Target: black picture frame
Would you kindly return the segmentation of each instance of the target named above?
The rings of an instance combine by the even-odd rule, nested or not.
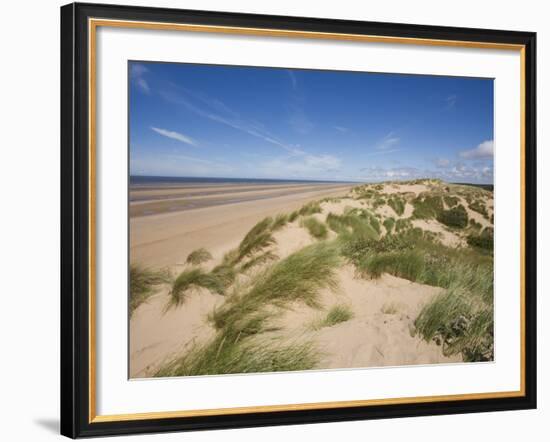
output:
[[[72,438],[124,434],[230,428],[449,414],[536,408],[536,92],[536,33],[339,20],[259,15],[159,8],[74,3],[61,7],[61,330],[61,434]],[[88,80],[89,44],[88,18],[97,18],[168,23],[179,23],[248,28],[382,36],[405,38],[522,45],[524,52],[525,107],[524,112],[524,281],[524,395],[520,396],[346,407],[249,413],[191,417],[174,417],[97,422],[90,418],[90,345],[89,266],[90,246],[88,233],[90,224],[89,203],[90,199],[88,142],[89,138],[89,85]]]

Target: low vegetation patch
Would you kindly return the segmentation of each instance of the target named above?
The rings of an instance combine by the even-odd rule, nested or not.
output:
[[[340,235],[345,235],[364,238],[377,239],[379,236],[380,225],[378,219],[368,211],[361,209],[352,209],[341,215],[335,215],[331,213],[327,217],[327,223],[331,229]]]
[[[186,260],[187,265],[188,264],[195,265],[199,265],[212,259],[212,256],[208,250],[204,248],[200,248],[196,250],[195,250],[189,254]]]
[[[240,271],[245,272],[250,269],[257,266],[266,264],[273,261],[277,260],[278,256],[273,252],[268,250],[268,251],[262,253],[251,258],[240,266]]]
[[[462,285],[459,279],[451,288],[424,307],[415,322],[416,330],[428,341],[433,340],[441,346],[445,355],[461,353],[465,361],[470,362],[493,360],[494,355],[493,334],[493,304],[479,299],[479,295]]]
[[[309,217],[302,220],[301,225],[307,229],[311,236],[317,239],[325,239],[328,234],[328,230],[325,224],[321,222],[314,217]]]
[[[405,208],[405,201],[402,199],[398,197],[393,197],[388,199],[388,205],[393,209],[395,213],[399,216],[403,215]]]
[[[472,218],[470,218],[469,223],[470,228],[475,231],[481,231],[482,227],[483,226]]]
[[[478,248],[484,250],[489,251],[493,251],[494,243],[494,236],[492,228],[485,228],[479,235],[471,234],[467,236],[467,242],[470,246]]]
[[[469,203],[468,207],[472,210],[478,213],[479,213],[488,219],[488,212],[486,206],[484,202],[480,200],[476,200],[470,203]]]
[[[460,201],[458,197],[454,196],[445,195],[443,198],[446,205],[450,208],[451,208],[457,205],[459,202]]]
[[[432,219],[437,218],[444,208],[441,196],[435,196],[427,194],[421,194],[412,201],[414,208],[413,214],[413,218],[420,219]]]
[[[397,306],[393,303],[387,303],[382,306],[381,311],[383,314],[392,315],[397,314],[398,312],[398,310]]]
[[[280,214],[275,217],[275,218],[272,223],[271,228],[272,231],[276,231],[280,229],[286,225],[289,221],[289,215],[284,214]]]
[[[393,229],[395,225],[395,219],[391,217],[389,217],[384,220],[383,224],[386,230],[387,235],[388,234],[391,234]]]
[[[299,215],[303,216],[312,215],[316,213],[321,213],[322,209],[319,202],[312,202],[305,204],[298,212]]]
[[[197,345],[188,352],[164,365],[155,373],[156,377],[186,376],[271,372],[305,370],[314,368],[319,363],[319,353],[311,342],[287,344],[274,341],[264,342],[260,339],[245,339],[228,335],[220,334],[204,345]]]
[[[160,285],[168,283],[170,276],[168,271],[164,270],[156,271],[148,269],[136,264],[131,264],[129,274],[129,283],[130,297],[129,306],[130,316],[142,303],[146,302],[151,295],[153,295]]]
[[[241,261],[244,257],[248,257],[257,252],[270,246],[276,242],[272,235],[272,226],[273,220],[271,217],[267,217],[255,225],[246,235],[239,245],[238,250],[238,255],[235,257],[237,262]]]
[[[315,331],[325,327],[331,327],[340,323],[346,322],[353,318],[353,312],[349,306],[345,305],[335,305],[330,309],[325,317],[313,323],[312,327]]]
[[[213,293],[223,295],[225,291],[224,281],[218,276],[214,272],[208,273],[199,268],[194,268],[189,270],[185,270],[179,274],[172,284],[172,288],[170,292],[170,299],[166,307],[166,311],[173,307],[178,307],[184,303],[189,293],[200,288],[204,288]]]
[[[339,265],[338,249],[335,245],[324,242],[320,242],[304,248],[297,252],[278,262],[257,277],[249,290],[241,294],[236,292],[218,309],[213,314],[211,318],[214,325],[218,330],[230,327],[242,331],[242,326],[248,322],[247,318],[252,315],[271,305],[282,306],[290,302],[302,302],[311,307],[319,308],[318,291],[326,287],[337,288],[336,271]]]
[[[437,218],[438,221],[445,225],[449,227],[461,229],[466,227],[468,224],[468,215],[466,210],[463,205],[459,205],[448,210],[441,211]]]
[[[396,222],[395,227],[395,231],[398,232],[403,232],[413,227],[412,222],[408,219],[398,219]]]

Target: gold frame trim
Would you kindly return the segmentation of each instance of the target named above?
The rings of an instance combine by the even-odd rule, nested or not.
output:
[[[272,29],[133,21],[89,18],[88,22],[89,48],[89,123],[89,258],[89,407],[88,422],[93,423],[224,415],[233,415],[250,413],[307,410],[384,405],[409,404],[448,401],[473,400],[520,397],[525,396],[526,388],[525,381],[525,296],[525,147],[525,102],[526,98],[525,81],[525,45],[515,44],[397,37]],[[520,390],[516,391],[459,394],[344,401],[224,408],[104,415],[96,415],[96,286],[95,282],[96,270],[96,95],[96,31],[99,26],[108,27],[226,34],[319,39],[394,44],[407,44],[427,46],[455,47],[519,51],[520,55],[520,193],[521,220],[520,235],[520,276],[521,280],[520,299]]]

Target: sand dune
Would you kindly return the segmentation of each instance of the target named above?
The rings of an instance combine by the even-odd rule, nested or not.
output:
[[[202,266],[207,271],[221,263],[223,255],[236,248],[249,230],[263,218],[293,211],[312,201],[334,197],[321,203],[322,212],[309,215],[324,224],[329,214],[342,215],[350,211],[367,209],[378,215],[380,223],[388,218],[405,219],[414,227],[434,233],[441,243],[451,248],[466,247],[465,233],[451,229],[434,219],[413,219],[413,198],[434,187],[430,184],[393,184],[383,186],[382,195],[412,195],[404,202],[404,213],[399,216],[389,205],[373,206],[372,200],[358,198],[350,192],[350,185],[253,186],[245,190],[242,186],[196,186],[194,198],[201,201],[215,201],[212,206],[146,216],[135,216],[130,219],[130,254],[132,263],[154,268],[169,268],[174,275],[186,268],[185,259],[191,251],[205,247],[214,257]],[[314,343],[322,355],[318,368],[380,367],[385,366],[462,362],[461,355],[443,356],[441,346],[432,341],[427,342],[416,335],[414,322],[423,307],[444,290],[386,274],[377,279],[359,278],[352,264],[344,263],[337,271],[338,289],[322,289],[319,296],[323,308],[319,309],[298,303],[273,309],[273,320],[277,330],[264,333],[262,338],[290,342],[306,340]],[[164,285],[133,313],[130,323],[130,377],[149,377],[167,361],[212,338],[217,333],[206,317],[215,309],[223,305],[227,298],[202,288],[191,292],[183,306],[166,311],[165,307],[170,299],[169,286]],[[281,260],[318,241],[303,225],[300,217],[273,233],[275,241],[270,250]],[[331,308],[339,305],[347,306],[354,314],[351,319],[333,326],[318,328],[313,327]],[[181,188],[136,189],[136,198],[184,198]],[[464,204],[470,217],[485,227],[493,224],[485,217],[469,208],[463,196],[458,199]],[[255,276],[253,272],[239,275],[237,284],[246,284]],[[246,194],[250,197],[245,201],[231,202],[236,194]],[[337,235],[329,230],[324,240],[330,241]],[[493,210],[491,196],[486,196],[486,202]],[[387,235],[386,227],[380,226],[381,235]]]

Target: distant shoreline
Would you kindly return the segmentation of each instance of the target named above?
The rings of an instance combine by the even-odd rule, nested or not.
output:
[[[138,175],[130,175],[128,184],[132,187],[150,186],[189,185],[224,185],[255,184],[259,185],[276,184],[349,184],[353,185],[370,184],[380,184],[391,182],[387,180],[377,181],[329,180],[288,179],[260,178],[241,178],[219,177],[182,177],[160,176]],[[494,191],[494,183],[448,182],[452,184],[473,186],[489,190]],[[393,180],[392,182],[401,182],[416,181],[414,180]]]
[[[238,178],[216,177],[177,177],[157,176],[131,175],[129,181],[130,186],[166,185],[175,184],[360,184],[363,182],[355,181],[316,180],[296,179],[277,179],[255,178]]]
[[[161,183],[152,181],[144,184],[131,186],[129,194],[129,214],[131,218],[192,210],[224,205],[236,205],[247,202],[259,204],[260,200],[269,200],[274,201],[285,197],[290,199],[328,196],[341,191],[346,191],[355,186],[355,184],[347,183],[323,182],[260,182],[218,182],[214,184],[202,182],[186,183]]]

